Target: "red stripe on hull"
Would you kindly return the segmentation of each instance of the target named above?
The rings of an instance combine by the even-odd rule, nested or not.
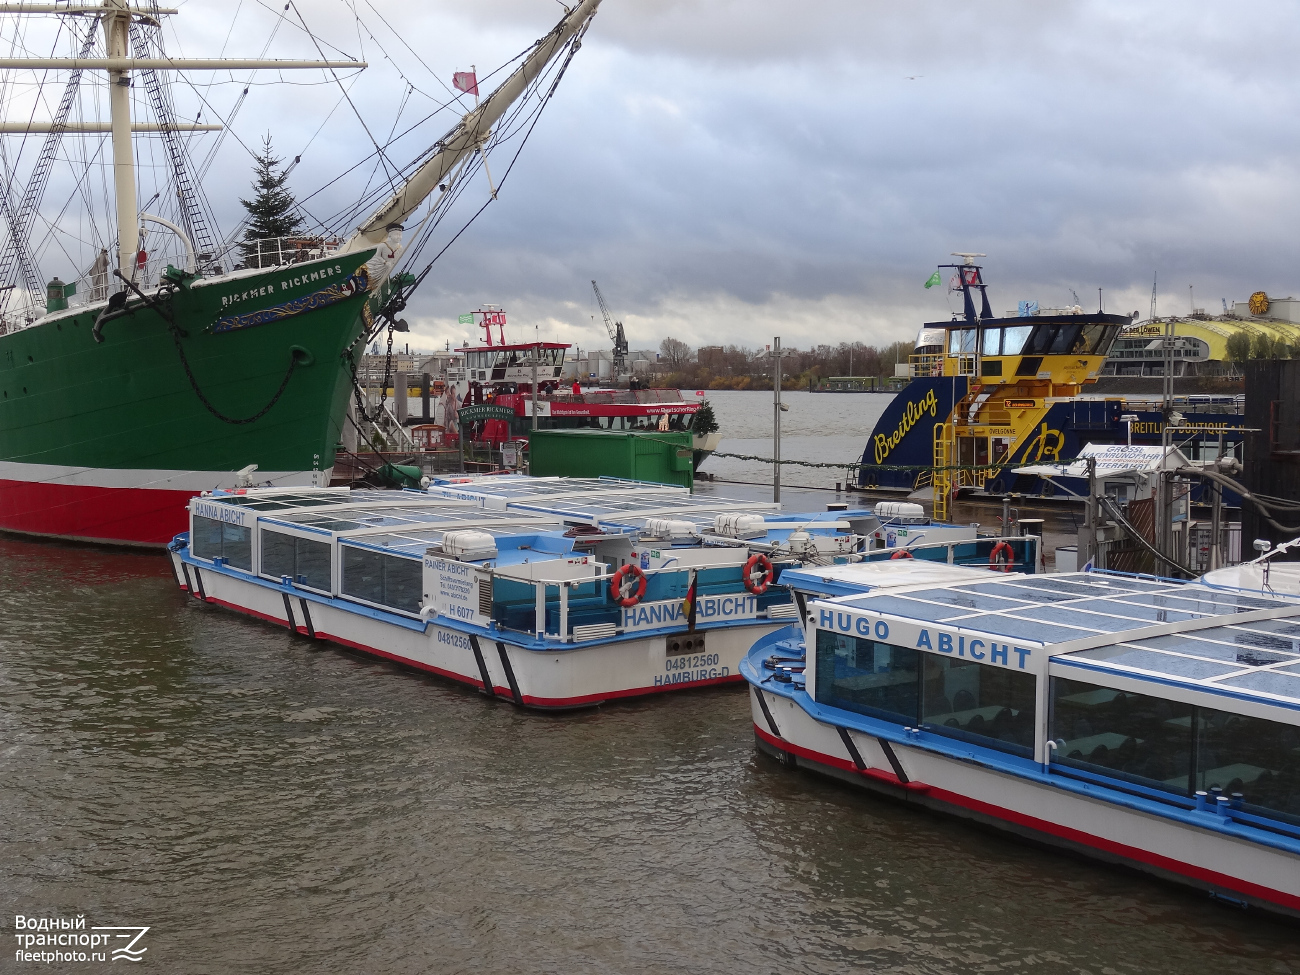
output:
[[[1066,845],[1087,847],[1104,853],[1112,858],[1124,860],[1162,872],[1188,878],[1199,885],[1230,891],[1284,908],[1294,913],[1300,913],[1300,897],[1213,871],[1002,807],[996,806],[936,787],[913,782],[908,787],[939,803],[967,810],[984,819],[998,820],[1063,841]],[[893,774],[871,769],[860,772],[852,762],[806,748],[772,735],[755,724],[754,729],[757,736],[772,747],[821,765],[888,782],[896,787],[902,785]]]
[[[66,539],[104,543],[157,546],[167,545],[177,534],[188,530],[187,503],[199,492],[158,489],[118,488],[58,484],[0,479],[0,530]]]
[[[742,675],[737,674],[695,682],[634,688],[566,698],[545,698],[521,693],[522,705],[542,709],[566,709],[595,706],[610,700],[654,694],[666,691],[694,689],[742,682]],[[475,677],[447,670],[316,629],[316,638],[332,642],[356,651],[440,676],[482,690],[482,680]],[[287,628],[289,622],[209,595],[204,601]],[[514,700],[509,687],[493,686],[493,693],[508,700]],[[304,636],[309,636],[304,625],[297,625],[296,632]]]

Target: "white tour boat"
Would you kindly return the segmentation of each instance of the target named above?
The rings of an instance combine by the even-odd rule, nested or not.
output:
[[[211,493],[190,502],[190,531],[173,541],[169,554],[180,586],[195,597],[288,627],[293,631],[451,678],[527,707],[569,708],[672,689],[739,682],[738,662],[757,637],[786,624],[797,613],[779,573],[794,561],[829,564],[858,557],[865,540],[839,512],[784,515],[772,504],[693,496],[684,488],[604,479],[495,477],[430,488],[431,492],[330,489],[251,489]]]
[[[786,570],[781,580],[794,591],[804,622],[761,638],[743,661],[758,748],[792,766],[804,767],[905,800],[1200,888],[1225,901],[1300,916],[1300,600],[1197,583],[1099,572],[1033,576],[918,560]]]

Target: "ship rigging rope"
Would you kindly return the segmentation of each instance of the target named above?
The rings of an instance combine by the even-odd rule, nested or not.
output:
[[[409,284],[396,287],[379,315],[390,319],[405,308],[409,298],[431,272],[434,265],[499,195],[543,113],[548,105],[574,56],[590,23],[590,19],[566,41],[567,53],[558,65],[544,95],[539,95],[539,103],[517,128],[511,128],[546,78],[548,72],[541,72],[498,128],[491,141],[494,146],[522,131],[522,137],[495,189],[456,233],[443,246]],[[406,256],[408,264],[419,256],[430,238],[432,231],[440,222],[446,211],[445,207],[442,214],[424,231]],[[491,145],[474,155],[476,163],[480,165]]]
[[[340,90],[346,98],[356,117],[375,149],[383,166],[393,192],[396,192],[395,173],[389,171],[392,165],[383,149],[379,145],[362,115],[339,78],[336,71],[331,67],[329,71]],[[328,60],[317,38],[307,25],[305,20],[293,0],[289,0],[289,5],[297,16],[302,26],[323,60]]]
[[[849,462],[816,462],[786,459],[775,462],[773,458],[756,455],[737,454],[715,451],[710,456],[725,458],[756,461],[768,464],[778,463],[785,465],[841,470],[864,469],[883,471],[985,471],[997,469],[1008,465],[985,464],[979,465],[900,465],[865,463],[861,461]]]
[[[376,190],[355,201],[348,207],[317,223],[327,232],[340,232],[345,225],[350,226],[381,202],[383,190]],[[455,94],[452,99],[437,106],[429,113],[399,133],[389,143],[395,143],[413,132],[464,97],[460,94]],[[457,130],[455,125],[441,139],[424,149],[413,159],[399,169],[399,175],[405,175],[411,173],[426,161],[429,156],[440,148],[445,140]],[[368,162],[376,154],[370,153],[348,169],[331,179],[298,202],[305,203]],[[524,58],[536,47],[534,43],[486,75],[478,78],[478,84],[482,86],[514,64]],[[553,68],[553,64],[531,83],[530,87],[536,89]],[[520,106],[528,100],[525,96],[519,100]]]

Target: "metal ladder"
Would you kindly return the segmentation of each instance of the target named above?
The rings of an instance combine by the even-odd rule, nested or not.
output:
[[[180,221],[198,255],[208,255],[209,260],[215,253],[215,245],[209,226],[210,222],[205,201],[197,191],[190,177],[191,164],[184,143],[179,135],[174,108],[168,91],[160,82],[157,70],[143,69],[138,72],[142,78],[160,127],[160,133],[168,154],[179,203]],[[130,28],[131,41],[137,58],[150,57],[149,37],[133,18]],[[200,266],[204,260],[199,256]]]
[[[15,265],[32,300],[39,306],[44,289],[39,279],[30,246],[30,226],[44,192],[77,91],[83,68],[76,68],[71,71],[49,131],[45,137],[37,160],[15,213],[7,191],[0,193],[0,206],[10,230],[0,255],[0,286],[15,285]],[[79,54],[80,59],[88,58],[95,42],[99,18],[95,17],[90,25]],[[6,309],[14,289],[8,288],[0,294],[0,315]]]
[[[932,520],[936,522],[945,522],[949,520],[953,478],[951,468],[951,424],[944,422],[934,424],[933,469],[932,483],[933,489],[933,503]]]

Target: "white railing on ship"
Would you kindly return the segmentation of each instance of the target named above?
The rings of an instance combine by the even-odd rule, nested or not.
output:
[[[266,268],[303,262],[323,257],[337,249],[342,242],[338,240],[321,238],[277,237],[242,242],[239,246],[245,254],[245,266],[249,268]]]

